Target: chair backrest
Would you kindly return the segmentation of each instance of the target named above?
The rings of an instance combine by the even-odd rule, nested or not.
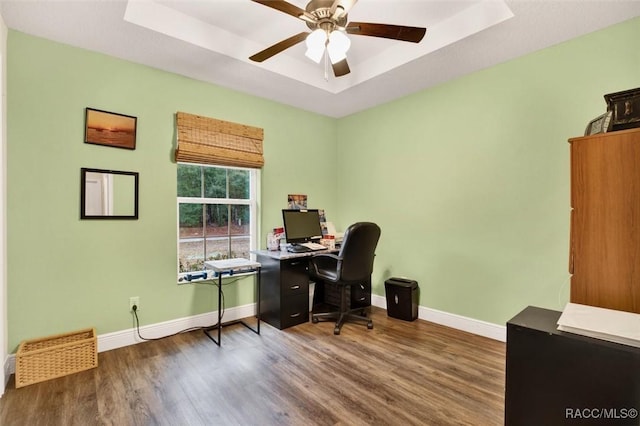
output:
[[[339,255],[342,259],[339,266],[339,276],[342,281],[360,281],[368,279],[372,273],[376,247],[381,233],[380,227],[377,224],[369,222],[358,222],[348,227],[344,234],[343,240]]]

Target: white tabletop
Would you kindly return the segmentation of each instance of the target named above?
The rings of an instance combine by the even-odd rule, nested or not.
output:
[[[240,271],[249,269],[253,269],[261,267],[261,264],[257,262],[242,258],[230,258],[232,259],[227,259],[211,261],[205,261],[205,267],[214,271],[217,272]]]

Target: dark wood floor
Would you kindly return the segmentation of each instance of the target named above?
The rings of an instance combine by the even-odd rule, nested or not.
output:
[[[0,425],[317,425],[503,425],[505,344],[420,320],[409,322],[388,318],[384,310],[373,308],[374,330],[358,324],[345,324],[341,336],[334,336],[332,323],[305,324],[281,331],[263,323],[260,337],[239,324],[223,328],[222,347],[218,347],[201,332],[195,332],[100,353],[98,368],[57,379],[16,389],[12,377],[0,404]]]

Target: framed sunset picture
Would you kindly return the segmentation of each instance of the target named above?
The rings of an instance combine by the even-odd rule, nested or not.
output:
[[[133,150],[136,146],[136,131],[137,119],[136,117],[105,111],[90,108],[86,108],[85,125],[85,143],[102,145]]]

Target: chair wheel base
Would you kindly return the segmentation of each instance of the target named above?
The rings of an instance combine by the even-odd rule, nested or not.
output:
[[[319,322],[319,320],[315,317],[312,316],[312,323],[314,323],[314,324]]]
[[[335,327],[334,330],[334,335],[339,335],[340,333],[340,329],[339,327]]]
[[[373,324],[370,320],[367,324],[367,328],[369,329],[373,329]]]

